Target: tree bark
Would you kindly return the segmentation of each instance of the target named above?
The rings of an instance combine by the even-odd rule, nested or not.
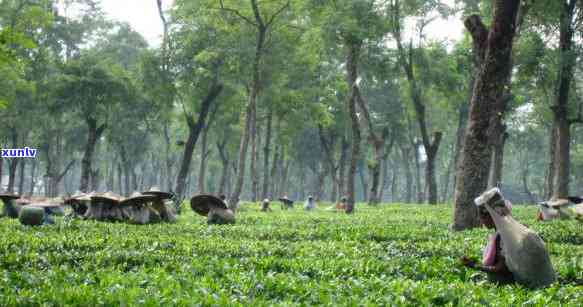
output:
[[[123,170],[122,163],[118,163],[117,166],[118,183],[119,189],[119,193],[123,195],[124,193],[123,174]]]
[[[256,40],[255,53],[252,64],[252,77],[247,108],[245,118],[245,128],[241,140],[238,158],[238,169],[237,180],[232,194],[229,201],[230,206],[232,210],[236,210],[236,206],[242,191],[245,177],[245,172],[246,156],[249,138],[249,134],[254,132],[252,130],[255,124],[253,121],[256,116],[256,104],[257,98],[260,92],[261,78],[261,63],[263,55],[266,36],[267,32],[279,14],[289,7],[290,2],[288,1],[275,13],[271,17],[266,19],[261,13],[258,5],[257,0],[250,0],[251,7],[253,12],[254,21],[240,14],[237,10],[225,8],[222,0],[220,2],[221,8],[225,11],[233,13],[252,26],[256,28]]]
[[[16,174],[17,166],[20,160],[20,158],[13,158],[9,160],[9,178],[7,190],[8,193],[13,193],[14,191],[14,187],[16,179]],[[17,131],[15,127],[12,127],[11,130],[12,148],[18,148],[18,136]]]
[[[99,190],[100,174],[99,169],[95,169],[91,171],[90,184],[92,192],[93,191],[97,191]]]
[[[368,200],[368,182],[366,178],[366,165],[365,167],[366,162],[360,159],[357,165],[357,171],[360,181],[362,188],[362,200],[363,202]]]
[[[237,176],[234,188],[229,200],[230,210],[236,210],[236,204],[238,203],[242,190],[244,183],[245,176],[246,158],[248,143],[249,139],[250,129],[252,119],[252,115],[254,106],[251,104],[255,104],[255,98],[251,98],[251,94],[250,96],[248,105],[246,109],[245,122],[245,126],[242,133],[241,140],[238,157]]]
[[[24,195],[24,186],[25,168],[26,160],[22,160],[20,163],[19,168],[19,176],[18,193],[22,195]]]
[[[552,197],[556,199],[568,197],[569,189],[570,165],[570,145],[571,139],[570,130],[570,126],[573,121],[569,117],[569,93],[573,77],[573,68],[576,61],[576,53],[572,50],[574,30],[573,27],[573,19],[577,0],[561,1],[560,23],[559,56],[559,65],[556,88],[555,103],[551,108],[553,113],[553,126],[555,127],[556,139],[554,158],[554,165]]]
[[[467,103],[462,103],[458,110],[459,115],[458,120],[458,126],[456,131],[456,135],[455,152],[453,156],[452,166],[454,167],[456,171],[461,160],[461,156],[464,138],[465,138],[465,129],[467,125],[467,119],[469,110]],[[468,101],[471,100],[473,86],[475,82],[475,73],[473,73],[468,86],[469,90]],[[453,173],[453,190],[455,191],[457,183],[457,174],[455,170]],[[474,67],[478,66],[474,64]]]
[[[259,141],[257,122],[257,109],[255,108],[252,118],[251,125],[251,160],[250,164],[251,182],[251,198],[254,202],[258,201],[258,174],[257,165],[258,153],[257,149]]]
[[[390,149],[387,149],[387,150],[383,156],[381,162],[382,166],[381,164],[382,175],[381,173],[382,183],[380,184],[380,188],[378,192],[378,198],[377,196],[378,201],[382,203],[383,201],[384,192],[388,186],[389,181],[388,178],[389,178],[388,173],[389,173],[388,168],[388,153]]]
[[[37,162],[35,159],[32,163],[31,173],[31,177],[29,190],[29,194],[30,196],[34,195],[35,188],[36,182],[36,174]]]
[[[205,193],[205,189],[206,169],[207,165],[208,157],[210,153],[210,150],[208,150],[208,144],[207,139],[208,135],[209,125],[207,125],[204,129],[203,127],[201,142],[201,157],[199,169],[198,182],[198,193],[201,194]]]
[[[168,123],[166,122],[163,127],[163,133],[165,144],[165,155],[166,177],[166,181],[167,191],[171,191],[174,183],[172,179],[173,178],[172,174],[172,170],[174,162],[174,159],[172,158],[171,147],[171,142],[168,130]]]
[[[97,122],[94,118],[88,117],[86,119],[86,123],[88,127],[88,137],[87,142],[85,148],[84,155],[81,162],[81,172],[80,191],[87,193],[89,188],[89,183],[93,156],[95,149],[96,144],[98,140],[101,136],[105,129],[105,124],[100,125],[102,126],[97,127]]]
[[[416,203],[421,204],[424,202],[424,190],[422,186],[421,185],[421,171],[420,160],[419,143],[413,140],[412,145],[414,156],[414,162],[415,170],[414,174],[415,180],[415,190]]]
[[[335,162],[333,149],[336,142],[336,135],[332,132],[327,133],[322,125],[318,125],[318,132],[321,145],[324,153],[324,157],[326,172],[330,175],[332,180],[332,184],[335,188],[332,189],[331,201],[335,202],[337,200],[336,198],[338,181],[337,172],[337,167]]]
[[[226,147],[228,140],[228,135],[226,132],[221,142],[217,142],[216,146],[218,151],[222,166],[221,176],[220,181],[218,192],[219,196],[220,195],[226,194],[227,179],[229,175],[229,169],[230,161]]]
[[[410,157],[411,148],[403,145],[401,145],[402,163],[404,169],[405,175],[405,193],[404,202],[407,203],[411,203],[412,197],[412,193],[413,177],[411,172],[409,159]]]
[[[554,119],[551,127],[550,127],[548,143],[549,141],[549,159],[547,168],[546,172],[545,183],[545,191],[544,195],[545,199],[551,199],[554,189],[555,162],[556,145],[557,133],[557,128]]]
[[[435,169],[435,165],[437,153],[442,136],[442,132],[435,132],[433,137],[433,141],[431,142],[431,146],[425,146],[427,156],[425,177],[427,189],[428,189],[427,193],[428,203],[431,204],[437,204],[438,196],[437,184],[436,179]]]
[[[276,187],[277,177],[278,165],[282,164],[279,160],[280,158],[279,156],[280,146],[276,146],[274,151],[270,176],[270,181],[268,184],[268,194],[270,199],[276,199],[280,196],[277,193],[277,185]]]
[[[503,158],[504,152],[504,147],[509,134],[505,132],[506,128],[503,124],[503,130],[496,133],[497,135],[497,139],[492,151],[492,159],[488,183],[488,188],[498,187],[502,181]]]
[[[441,200],[442,203],[446,203],[448,201],[450,192],[449,188],[450,186],[451,181],[451,177],[452,167],[453,169],[456,162],[456,159],[452,158],[448,160],[448,166],[446,167],[446,171],[444,175],[443,174]],[[452,153],[451,157],[455,157],[456,151],[456,144],[452,144],[451,149]]]
[[[409,86],[409,94],[412,100],[421,135],[422,141],[427,157],[427,161],[425,175],[425,179],[426,189],[428,193],[427,198],[430,204],[437,204],[437,187],[435,175],[435,160],[441,139],[441,132],[434,132],[432,141],[427,128],[426,115],[426,110],[421,89],[417,84],[417,78],[414,73],[413,64],[413,47],[409,46],[407,54],[401,42],[400,15],[400,5],[398,1],[393,5],[393,12],[396,26],[393,31],[393,35],[396,41],[399,57],[399,61],[405,73]]]
[[[204,127],[211,106],[223,89],[223,85],[216,80],[214,80],[208,93],[201,103],[200,109],[196,123],[192,114],[185,114],[189,130],[187,141],[185,145],[182,159],[176,182],[176,202],[175,204],[179,212],[180,205],[185,198],[186,184],[186,180],[190,170],[190,166],[194,149],[200,133]]]
[[[273,115],[272,111],[269,111],[267,119],[266,133],[264,143],[263,153],[264,153],[263,177],[263,181],[261,197],[263,199],[267,198],[272,199],[271,195],[269,195],[269,186],[270,176],[269,161],[271,141],[272,127],[272,121]]]
[[[124,188],[120,193],[123,195],[128,195],[128,197],[131,192],[130,171],[130,162],[128,159],[124,144],[123,146],[122,144],[120,147],[120,155],[123,168]]]
[[[362,41],[349,35],[344,42],[347,54],[346,59],[346,79],[349,91],[349,95],[346,104],[346,108],[351,121],[352,138],[351,139],[351,156],[347,180],[346,194],[347,202],[345,212],[349,214],[353,213],[355,205],[355,185],[354,183],[357,164],[360,158],[360,146],[361,136],[358,116],[356,106],[359,92],[357,83],[356,83],[358,76],[358,66],[359,58],[362,46]]]
[[[515,33],[515,24],[520,0],[507,0],[505,1],[493,1],[493,21],[489,32],[476,14],[466,18],[465,24],[473,38],[474,46],[479,45],[485,46],[483,63],[477,77],[470,106],[469,119],[463,148],[462,159],[457,171],[457,185],[454,200],[454,216],[452,229],[457,231],[479,226],[477,210],[472,200],[486,190],[491,159],[492,136],[498,117],[503,115],[503,96],[507,80],[508,69],[511,59],[513,38]]]
[[[348,159],[349,144],[345,136],[342,137],[341,147],[341,151],[339,160],[338,181],[338,193],[341,197],[345,197],[346,195],[345,187],[346,179],[346,163]]]
[[[281,181],[281,182],[278,189],[278,195],[287,194],[288,192],[288,188],[287,188],[289,177],[289,172],[291,164],[291,160],[287,160],[282,170]],[[282,156],[281,161],[283,161],[283,150],[282,152]]]

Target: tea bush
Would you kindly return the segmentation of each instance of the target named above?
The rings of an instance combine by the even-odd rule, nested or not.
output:
[[[58,218],[55,225],[32,227],[20,225],[17,220],[0,219],[0,306],[56,306],[197,305],[413,305],[418,306],[441,305],[481,305],[504,306],[583,305],[583,247],[583,225],[575,221],[535,222],[535,207],[515,206],[514,215],[518,220],[537,231],[545,241],[560,280],[547,289],[531,290],[517,285],[497,286],[487,282],[484,275],[460,266],[457,259],[464,254],[479,256],[489,230],[481,229],[455,233],[448,230],[452,212],[451,206],[389,204],[372,207],[358,204],[356,214],[351,216],[323,210],[324,205],[312,212],[305,212],[297,206],[294,210],[281,211],[279,204],[272,206],[274,211],[270,213],[259,212],[259,206],[247,204],[247,208],[238,214],[236,225],[206,226],[206,219],[186,209],[176,224],[136,225],[105,223]]]

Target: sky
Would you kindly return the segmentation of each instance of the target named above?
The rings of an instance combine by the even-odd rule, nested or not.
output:
[[[127,22],[148,41],[151,46],[159,46],[162,39],[163,29],[161,21],[158,14],[156,0],[101,0],[102,6],[104,11],[110,19]],[[163,0],[162,2],[164,7],[168,8],[174,0]]]
[[[156,0],[102,0],[102,6],[105,13],[112,19],[127,22],[148,41],[151,46],[159,46],[161,42],[161,38],[163,30],[161,22],[158,15]],[[426,37],[431,39],[452,41],[459,40],[462,36],[464,28],[459,16],[452,16],[446,20],[444,19],[436,19],[426,27],[425,31]],[[174,0],[163,0],[164,7],[168,8]],[[453,7],[454,0],[443,0],[442,2]],[[407,27],[411,30],[412,26]]]

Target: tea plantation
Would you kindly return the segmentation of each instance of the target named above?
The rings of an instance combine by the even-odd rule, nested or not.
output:
[[[177,223],[142,226],[104,223],[58,218],[56,225],[37,227],[21,226],[17,220],[0,219],[0,306],[81,306],[176,305],[183,306],[206,305],[397,305],[427,306],[431,305],[554,306],[583,306],[583,225],[575,221],[535,222],[535,207],[515,206],[514,215],[518,220],[537,231],[546,242],[560,280],[547,289],[531,290],[515,285],[499,287],[487,282],[484,275],[460,266],[457,259],[464,254],[480,256],[488,231],[483,228],[456,234],[447,230],[451,219],[451,207],[444,206],[388,204],[377,207],[358,205],[356,215],[350,216],[320,209],[308,213],[298,208],[290,211],[280,211],[278,206],[270,213],[259,212],[257,205],[247,207],[239,213],[236,225],[207,226],[204,217],[195,216],[188,208]]]

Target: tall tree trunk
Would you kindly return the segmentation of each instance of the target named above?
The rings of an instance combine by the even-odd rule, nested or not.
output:
[[[239,163],[237,177],[237,181],[235,184],[235,188],[229,202],[231,209],[236,210],[236,205],[239,201],[245,180],[245,168],[247,152],[247,148],[249,141],[249,136],[253,134],[254,121],[257,107],[257,96],[259,95],[260,87],[260,63],[263,52],[263,45],[265,42],[265,29],[259,29],[257,32],[257,41],[253,63],[253,77],[249,94],[249,100],[245,114],[245,128],[241,137],[241,144],[239,147]]]
[[[415,187],[416,203],[421,204],[424,202],[424,192],[425,192],[422,186],[421,185],[421,173],[420,156],[419,147],[420,143],[414,142],[412,144],[414,155],[414,162],[415,170],[414,174],[415,180]]]
[[[405,174],[405,192],[404,203],[411,203],[412,199],[412,190],[413,181],[409,159],[410,159],[411,148],[403,145],[401,147],[402,163]]]
[[[345,136],[343,135],[341,145],[341,151],[339,161],[338,180],[338,194],[342,197],[346,197],[345,182],[346,184],[346,163],[348,159],[349,144]]]
[[[457,160],[453,159],[449,159],[445,174],[443,175],[442,186],[442,193],[441,202],[445,204],[448,200],[450,195],[449,196],[450,191],[449,189],[450,185],[451,173],[453,167]],[[452,157],[454,157],[456,153],[456,146],[454,143],[451,147],[452,155]]]
[[[388,172],[389,174],[388,167],[388,149],[387,151],[383,156],[381,162],[381,168],[382,172],[381,176],[382,182],[380,185],[380,188],[378,192],[378,198],[377,196],[378,201],[382,203],[383,201],[384,192],[387,188],[389,183],[389,179]]]
[[[391,184],[391,202],[395,203],[401,199],[398,197],[399,177],[399,172],[400,168],[398,163],[394,160],[392,164],[393,165],[392,169]]]
[[[131,192],[130,171],[130,162],[128,159],[124,144],[123,146],[122,144],[120,147],[120,156],[123,168],[124,188],[120,193],[123,195],[128,195],[128,197]]]
[[[30,196],[34,195],[35,188],[36,182],[36,172],[37,164],[38,164],[36,160],[33,160],[32,163],[31,174],[31,178],[29,190],[29,194]]]
[[[9,194],[14,192],[14,187],[16,179],[16,174],[17,166],[20,160],[20,158],[11,158],[9,161],[9,178],[7,190]],[[12,127],[11,130],[12,148],[18,148],[18,136],[16,128]]]
[[[24,187],[25,169],[26,160],[22,160],[20,163],[19,172],[19,176],[18,193],[22,195],[24,195]]]
[[[476,207],[472,200],[486,189],[491,159],[491,148],[494,125],[503,114],[504,87],[507,85],[512,46],[519,3],[519,0],[507,0],[505,1],[493,1],[493,20],[489,32],[476,14],[466,18],[465,24],[472,36],[474,43],[474,49],[484,53],[484,59],[477,77],[471,102],[468,124],[464,142],[462,159],[457,171],[457,185],[454,200],[454,216],[452,230],[462,230],[475,227],[479,225]]]
[[[100,174],[99,169],[95,169],[91,171],[90,184],[92,192],[93,191],[98,191],[99,189],[100,178]]]
[[[320,201],[322,201],[324,196],[323,194],[324,192],[324,182],[327,175],[327,173],[325,167],[320,167],[319,169],[315,169],[313,170],[315,175],[316,175],[316,181],[315,183],[313,197],[314,195],[315,200]]]
[[[205,125],[210,108],[212,104],[221,92],[224,86],[215,79],[206,97],[203,99],[197,121],[195,122],[192,114],[185,114],[187,122],[189,128],[189,132],[186,144],[184,146],[184,150],[180,167],[176,181],[176,187],[175,192],[177,197],[175,205],[178,211],[180,211],[180,205],[185,198],[186,182],[187,177],[190,172],[190,165],[192,161],[192,157],[197,140],[201,131]]]
[[[93,155],[95,150],[96,143],[101,136],[105,129],[105,124],[100,125],[102,126],[97,127],[97,122],[95,119],[88,117],[90,118],[86,118],[86,123],[88,127],[88,137],[83,157],[81,163],[81,170],[80,191],[85,193],[89,192],[89,183],[91,171]]]
[[[263,150],[264,154],[263,179],[263,183],[261,196],[262,200],[267,198],[271,199],[272,197],[269,193],[269,180],[270,182],[269,174],[270,176],[269,162],[272,128],[272,121],[273,115],[272,111],[269,111],[267,119],[266,133],[265,135],[264,146]]]
[[[228,141],[228,133],[224,133],[224,136],[222,141],[216,144],[219,155],[221,161],[222,167],[220,182],[218,192],[219,195],[226,195],[227,180],[229,175],[229,171],[230,161],[228,154],[226,150],[226,146]]]
[[[426,185],[428,190],[427,192],[428,204],[436,204],[438,200],[438,192],[436,178],[435,170],[435,166],[437,154],[437,149],[442,135],[439,131],[434,134],[434,139],[433,144],[437,144],[437,146],[431,147],[431,151],[427,152],[427,156],[425,177]]]
[[[394,138],[392,137],[390,142],[389,145],[387,145],[381,158],[382,176],[381,174],[382,182],[380,188],[378,192],[377,197],[378,202],[383,202],[383,198],[384,192],[388,186],[388,172],[389,174],[388,165],[388,157],[392,149],[394,142]]]
[[[344,42],[347,53],[346,60],[346,79],[349,91],[349,95],[346,104],[347,104],[346,108],[351,121],[352,138],[351,139],[351,157],[346,185],[346,193],[347,201],[345,213],[349,214],[353,213],[355,204],[355,177],[357,165],[360,158],[360,146],[361,136],[358,116],[356,107],[358,91],[358,86],[356,82],[358,77],[358,65],[362,42],[358,38],[352,37],[346,37]]]
[[[289,171],[291,164],[291,160],[286,160],[285,163],[284,167],[282,168],[282,172],[281,179],[278,191],[278,195],[284,194],[288,194],[289,191],[287,187],[288,185],[289,175]],[[282,157],[281,161],[283,161],[283,157]],[[283,156],[283,151],[282,150],[282,154]]]
[[[318,125],[318,132],[320,141],[324,154],[323,160],[325,165],[326,173],[330,174],[333,187],[331,195],[331,201],[335,202],[338,199],[336,199],[338,179],[336,171],[337,167],[335,162],[333,148],[336,142],[336,135],[332,133],[326,133],[322,125]]]
[[[407,54],[401,42],[401,31],[399,25],[394,30],[393,35],[396,41],[399,55],[399,61],[405,73],[409,86],[409,94],[412,100],[421,135],[422,141],[427,157],[425,176],[425,183],[428,194],[427,199],[430,204],[437,204],[437,187],[435,175],[435,161],[442,136],[442,132],[434,132],[432,140],[428,131],[426,119],[426,110],[421,89],[417,83],[417,78],[414,73],[413,64],[413,47],[409,46]],[[397,22],[394,24],[400,25],[400,5],[397,0],[393,8],[394,17]]]
[[[173,181],[172,171],[173,165],[173,160],[171,150],[171,141],[168,130],[168,124],[166,121],[163,126],[163,133],[165,144],[165,155],[166,177],[166,186],[168,191],[172,191]]]
[[[384,151],[386,139],[388,135],[388,129],[385,128],[380,137],[374,135],[373,146],[373,156],[374,160],[373,165],[369,167],[371,174],[371,182],[370,191],[368,197],[368,201],[369,205],[373,205],[378,204],[381,200],[381,192],[384,187],[381,187],[381,168],[386,155]]]
[[[108,176],[107,185],[106,187],[108,191],[114,191],[115,183],[115,161],[114,157],[111,157],[110,165],[108,167],[109,171]]]
[[[118,185],[119,189],[119,193],[123,195],[124,193],[123,174],[123,170],[122,163],[118,163],[117,165]]]
[[[573,25],[573,19],[577,0],[561,1],[559,52],[559,66],[556,85],[555,102],[551,108],[553,112],[553,126],[556,127],[556,141],[554,159],[554,168],[552,198],[564,198],[568,196],[569,190],[570,164],[570,143],[571,139],[570,130],[570,126],[574,119],[569,118],[569,93],[573,77],[573,70],[577,55],[572,49],[574,32]]]
[[[255,109],[253,113],[251,125],[251,151],[250,156],[251,160],[250,162],[251,184],[251,198],[254,202],[258,201],[258,174],[257,165],[258,153],[257,149],[259,141],[257,121],[257,110]]]
[[[368,198],[368,182],[366,178],[366,176],[365,169],[366,171],[365,161],[361,160],[358,163],[357,168],[357,172],[361,183],[362,189],[362,200],[363,202],[367,200]]]
[[[266,36],[267,32],[279,14],[289,7],[290,3],[288,0],[276,13],[266,20],[262,15],[256,0],[250,0],[250,2],[255,21],[252,21],[247,18],[243,18],[245,22],[249,23],[256,28],[256,44],[255,53],[252,64],[252,77],[249,95],[249,101],[247,107],[245,119],[245,127],[241,140],[238,159],[239,162],[237,179],[234,190],[230,198],[231,209],[235,210],[243,187],[245,176],[245,165],[249,134],[253,134],[255,125],[254,119],[256,118],[256,104],[257,98],[260,92],[261,78],[261,63],[263,55]],[[229,12],[235,12],[238,17],[242,16],[238,11],[231,9],[225,9],[221,0],[221,8]]]
[[[545,180],[545,194],[542,196],[546,199],[551,199],[554,189],[555,162],[556,145],[557,133],[557,129],[555,121],[553,119],[553,123],[551,127],[550,127],[548,143],[549,141],[549,157]]]
[[[456,171],[461,160],[461,156],[464,138],[465,138],[465,132],[467,124],[467,120],[469,111],[469,103],[462,103],[458,109],[458,125],[456,131],[455,154],[454,152],[452,166]],[[477,73],[477,64],[474,64],[474,68],[472,71],[472,76],[470,76],[468,101],[472,100],[471,99],[474,83],[475,85],[475,76]],[[453,175],[453,190],[455,191],[457,183],[457,174],[454,170]]]
[[[490,169],[488,184],[488,188],[497,187],[502,181],[502,176],[503,162],[504,148],[506,140],[509,134],[504,131],[506,129],[504,125],[501,127],[504,127],[502,132],[497,132],[497,140],[495,146],[493,146],[492,155],[492,159]]]
[[[280,148],[281,146],[276,145],[275,149],[273,153],[272,168],[271,166],[270,181],[268,182],[269,198],[272,199],[276,199],[280,196],[277,193],[276,180],[277,182],[277,174],[278,166],[282,163],[278,160],[280,159],[279,154]]]
[[[527,161],[526,165],[525,163],[525,168],[522,173],[521,179],[524,193],[527,194],[528,198],[529,198],[529,202],[533,204],[536,203],[536,200],[534,196],[530,190],[528,186],[528,181],[529,171],[528,162],[530,161]]]
[[[199,169],[198,182],[198,193],[201,194],[205,193],[205,189],[206,169],[207,165],[208,157],[210,153],[210,150],[208,150],[208,144],[207,139],[208,135],[209,125],[207,125],[204,129],[203,127],[201,142],[201,157]]]

